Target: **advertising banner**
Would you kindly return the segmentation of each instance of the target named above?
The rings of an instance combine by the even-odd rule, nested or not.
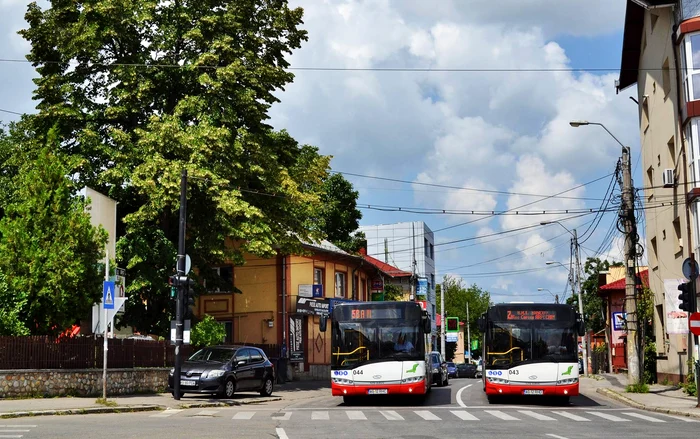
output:
[[[330,311],[330,303],[328,300],[324,299],[301,297],[297,297],[296,311],[297,313],[307,315],[329,315]]]
[[[688,313],[679,309],[680,301],[678,298],[680,292],[677,288],[680,284],[685,282],[685,279],[664,279],[665,298],[666,332],[669,334],[687,334],[688,330]]]
[[[290,362],[304,362],[303,339],[303,318],[300,316],[290,316],[289,321],[289,334],[290,356]]]
[[[428,283],[427,278],[419,278],[417,283],[417,287],[416,292],[418,296],[427,296],[428,292]]]

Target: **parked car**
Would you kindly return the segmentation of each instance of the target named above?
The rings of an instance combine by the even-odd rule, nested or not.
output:
[[[477,370],[477,366],[472,363],[457,364],[457,378],[476,378]]]
[[[578,361],[579,374],[583,375],[584,374],[584,370],[583,361],[582,357],[580,357],[579,356]]]
[[[430,365],[432,374],[432,378],[433,382],[439,386],[447,386],[449,382],[449,377],[447,369],[447,364],[444,360],[442,356],[439,352],[434,351],[430,353]]]
[[[453,362],[447,362],[446,364],[448,373],[448,377],[452,377],[456,378],[457,376],[457,371],[456,364]]]
[[[255,347],[241,346],[214,346],[200,349],[181,365],[180,386],[180,394],[191,393],[208,393],[230,398],[238,391],[257,391],[263,396],[268,396],[272,394],[275,377],[274,367],[261,349]],[[170,372],[168,380],[169,389],[174,393],[174,367]]]

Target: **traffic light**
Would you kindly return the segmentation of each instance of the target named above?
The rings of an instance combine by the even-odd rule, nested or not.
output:
[[[194,292],[193,286],[195,282],[191,278],[187,277],[184,289],[184,305],[183,309],[184,313],[184,319],[190,319],[194,316],[193,309],[195,303],[194,298],[195,290]]]
[[[687,312],[691,312],[691,288],[692,286],[690,282],[689,282],[678,285],[678,289],[682,293],[677,297],[680,301],[679,309]]]
[[[446,320],[447,324],[446,328],[446,332],[458,332],[459,330],[459,318],[457,317],[447,317]]]

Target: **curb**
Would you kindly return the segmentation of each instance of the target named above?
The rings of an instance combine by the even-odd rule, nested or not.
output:
[[[169,406],[159,405],[135,405],[133,406],[95,407],[49,410],[23,411],[0,413],[0,419],[41,416],[83,415],[92,414],[127,413],[150,411],[161,411],[166,410]],[[257,404],[266,402],[279,401],[284,398],[279,397],[273,397],[263,400],[244,400],[238,401],[190,403],[180,404],[175,407],[182,409],[217,407],[226,407]]]
[[[596,392],[611,398],[632,407],[647,411],[693,418],[700,419],[700,412],[696,413],[682,411],[678,410],[661,408],[657,407],[649,406],[639,403],[615,391],[605,388],[597,388]]]

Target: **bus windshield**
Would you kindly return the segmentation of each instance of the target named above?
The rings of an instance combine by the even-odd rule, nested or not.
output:
[[[486,362],[489,368],[504,369],[520,364],[542,362],[577,362],[577,347],[575,330],[570,322],[500,322],[496,321],[491,323],[486,335]]]
[[[335,322],[334,328],[333,351],[331,356],[332,366],[339,368],[352,368],[364,363],[391,360],[407,360],[424,359],[424,345],[423,334],[417,321],[414,325],[402,320],[378,319],[373,321]]]

